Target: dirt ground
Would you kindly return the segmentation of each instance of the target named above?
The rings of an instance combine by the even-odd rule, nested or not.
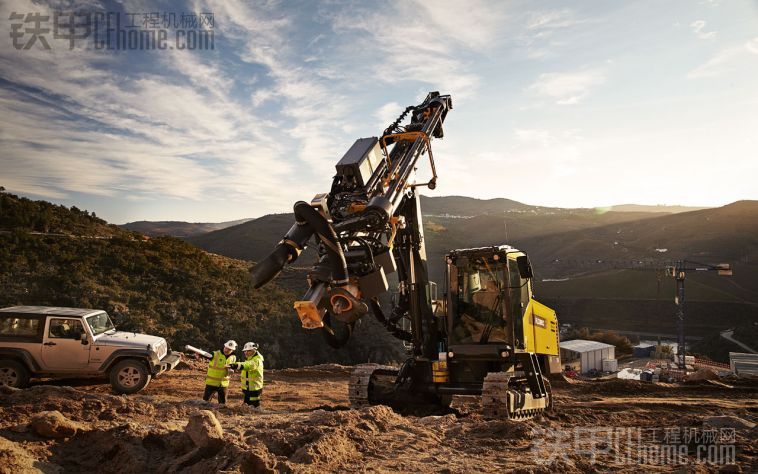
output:
[[[155,380],[140,395],[116,396],[105,382],[69,380],[35,384],[26,390],[0,392],[0,472],[108,472],[131,473],[158,472],[371,472],[564,472],[615,471],[758,472],[758,383],[730,381],[723,384],[705,382],[689,385],[645,384],[633,381],[570,382],[561,380],[554,383],[556,411],[528,421],[486,421],[480,416],[477,397],[457,397],[449,414],[422,417],[402,416],[383,406],[349,410],[346,387],[351,368],[333,365],[267,372],[262,411],[244,408],[238,381],[232,381],[226,408],[201,402],[205,371],[201,363],[191,362]],[[223,428],[223,443],[199,447],[185,431],[190,415],[201,410],[212,410]],[[52,440],[41,436],[31,422],[36,413],[57,410],[74,426],[75,434]]]

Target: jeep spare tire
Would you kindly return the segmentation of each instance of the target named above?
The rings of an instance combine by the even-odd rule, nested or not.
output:
[[[8,359],[0,359],[0,386],[6,386],[16,388],[24,388],[28,385],[29,379],[29,373],[24,365],[16,361]]]
[[[130,394],[135,393],[147,386],[151,379],[151,375],[146,365],[141,361],[134,359],[126,359],[115,364],[110,370],[109,378],[112,386],[116,392],[123,394]]]

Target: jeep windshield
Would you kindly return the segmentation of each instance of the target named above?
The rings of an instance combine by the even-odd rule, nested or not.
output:
[[[88,317],[87,316],[86,320],[91,329],[93,335],[98,335],[106,332],[112,330],[116,330],[108,315],[104,312]]]

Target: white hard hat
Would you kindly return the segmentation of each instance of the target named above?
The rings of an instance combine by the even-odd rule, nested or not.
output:
[[[252,342],[248,342],[244,345],[243,350],[243,352],[255,350],[257,351],[258,347],[259,347],[257,343]]]
[[[237,345],[236,341],[232,340],[228,340],[224,345],[224,347],[229,349],[232,350],[236,350],[237,346]]]

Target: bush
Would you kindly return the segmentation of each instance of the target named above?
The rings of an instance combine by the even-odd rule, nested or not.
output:
[[[615,352],[616,356],[627,355],[633,353],[633,347],[631,342],[628,338],[613,331],[601,331],[591,332],[588,328],[584,327],[569,332],[565,338],[566,340],[577,339],[589,340],[601,342],[615,346]]]

